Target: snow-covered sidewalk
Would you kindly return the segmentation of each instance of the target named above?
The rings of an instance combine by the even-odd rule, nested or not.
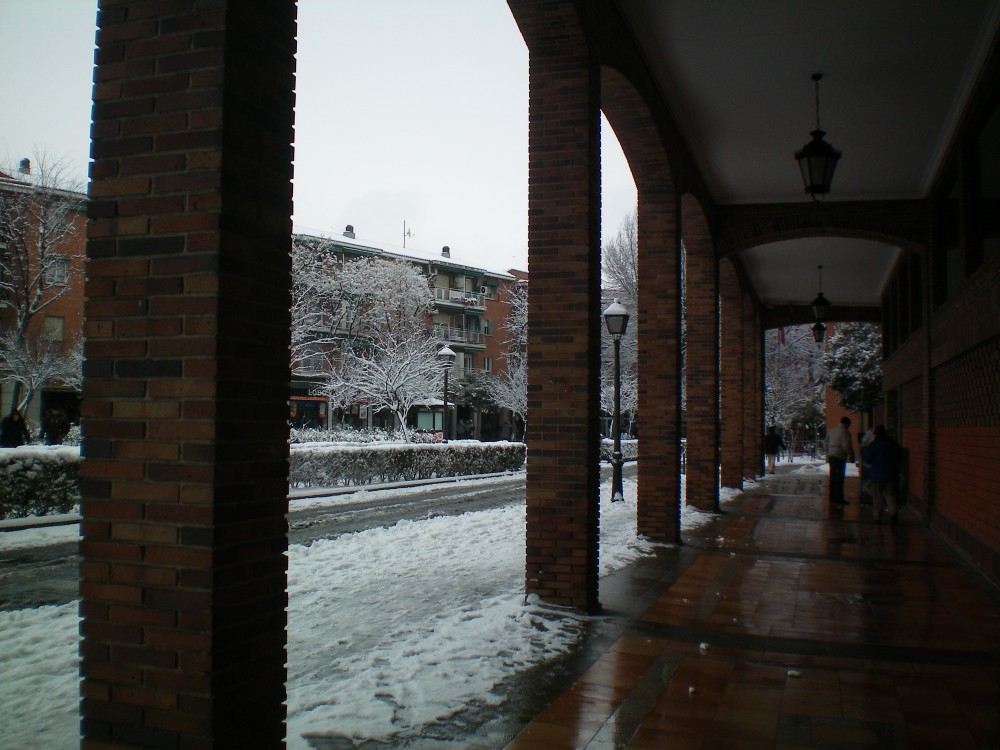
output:
[[[393,525],[289,548],[288,679],[288,747],[306,749],[305,733],[390,740],[408,735],[473,703],[497,703],[503,698],[494,688],[519,670],[541,663],[573,648],[581,630],[578,616],[549,610],[523,597],[524,507],[517,506]],[[4,678],[0,687],[0,712],[4,726],[4,746],[53,750],[78,748],[78,607],[76,603],[0,613],[0,637],[5,646]],[[635,535],[635,480],[625,477],[625,502],[610,504],[608,481],[601,486],[601,576],[624,566],[652,549]],[[71,540],[78,534],[75,526],[0,533],[0,549]],[[685,508],[684,527],[703,523],[709,516]],[[371,500],[379,491],[366,491]]]

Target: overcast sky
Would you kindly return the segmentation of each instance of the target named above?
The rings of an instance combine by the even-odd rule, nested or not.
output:
[[[405,247],[428,254],[450,245],[454,261],[496,270],[527,268],[527,50],[504,0],[300,0],[296,106],[294,221],[296,231],[336,236],[352,223],[359,240],[402,247],[404,222],[410,231]],[[38,150],[71,163],[83,179],[88,156],[95,8],[96,0],[0,0],[0,71],[0,164],[9,166]],[[603,225],[605,240],[635,204],[634,186],[617,142],[604,122]]]

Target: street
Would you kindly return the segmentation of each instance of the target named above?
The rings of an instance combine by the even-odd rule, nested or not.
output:
[[[307,545],[319,539],[328,539],[368,529],[390,526],[402,520],[419,520],[488,509],[524,501],[524,473],[516,475],[451,483],[431,484],[422,490],[408,489],[404,492],[398,490],[359,488],[357,492],[337,496],[333,504],[326,505],[320,500],[292,500],[289,515],[289,543]],[[78,573],[80,558],[76,541],[0,552],[0,611],[67,603],[78,598]]]

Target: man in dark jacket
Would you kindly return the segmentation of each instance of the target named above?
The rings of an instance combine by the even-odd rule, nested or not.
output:
[[[882,520],[883,505],[892,525],[896,525],[898,514],[898,493],[900,470],[901,448],[898,443],[889,437],[883,425],[877,425],[874,429],[874,440],[863,450],[862,461],[868,466],[868,476],[872,492],[877,522]]]
[[[13,409],[9,415],[0,420],[0,447],[8,447],[13,448],[30,442],[30,434],[18,409]]]
[[[786,448],[782,438],[776,431],[776,427],[772,425],[767,427],[766,433],[764,437],[764,450],[766,458],[766,472],[770,474],[775,474],[775,464],[778,453]]]

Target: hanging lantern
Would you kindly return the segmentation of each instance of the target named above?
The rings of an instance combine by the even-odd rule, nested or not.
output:
[[[795,153],[795,158],[798,162],[806,191],[816,200],[822,195],[829,193],[837,163],[841,157],[841,153],[823,139],[826,133],[820,128],[819,101],[819,84],[822,74],[816,73],[811,78],[815,82],[816,98],[816,129],[811,132],[812,140]]]

